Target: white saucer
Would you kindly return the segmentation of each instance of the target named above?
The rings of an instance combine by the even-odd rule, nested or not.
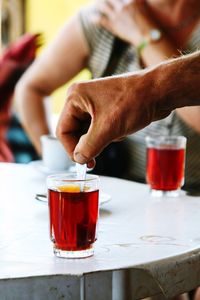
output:
[[[101,206],[110,201],[111,200],[111,196],[109,194],[105,193],[100,193],[99,200],[99,205]],[[45,204],[47,204],[47,198],[46,194],[36,194],[35,197],[36,200],[41,202]]]
[[[57,173],[62,173],[66,171],[67,170],[56,170],[50,169],[45,166],[44,165],[42,161],[43,160],[34,160],[36,161],[31,161],[29,164],[35,168],[35,169],[41,173],[46,174],[44,175],[49,175]],[[68,168],[67,171],[74,171],[75,169],[75,163],[73,167],[73,165]]]

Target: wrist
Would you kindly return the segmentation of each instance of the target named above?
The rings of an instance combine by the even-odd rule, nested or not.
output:
[[[159,29],[155,28],[152,28],[149,32],[142,36],[139,43],[137,45],[136,43],[136,48],[139,55],[140,57],[141,52],[150,44],[156,43],[159,42],[162,37],[162,33]]]
[[[133,129],[136,131],[146,126],[153,121],[157,119],[155,115],[157,111],[157,99],[156,95],[157,91],[155,84],[154,85],[155,75],[151,73],[148,68],[141,71],[133,73],[125,77],[125,84],[124,84],[127,96],[130,100],[129,101],[128,107],[134,107],[134,118],[130,118],[130,120],[134,119],[138,127]],[[137,121],[137,117],[138,112],[144,115]],[[133,116],[133,111],[129,109],[130,112]]]

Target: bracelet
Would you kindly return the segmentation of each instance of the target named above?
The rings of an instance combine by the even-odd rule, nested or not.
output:
[[[147,38],[142,40],[142,41],[136,48],[139,58],[141,55],[142,50],[147,46],[148,46],[148,44],[152,42],[152,43],[157,42],[162,38],[162,33],[159,29],[155,28],[150,30]]]
[[[141,52],[147,47],[149,43],[148,40],[144,39],[136,48],[139,58],[141,56]]]

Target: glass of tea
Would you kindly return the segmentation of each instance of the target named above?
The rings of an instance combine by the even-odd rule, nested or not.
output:
[[[147,136],[146,139],[147,150],[146,171],[146,180],[149,185],[153,196],[176,196],[180,195],[180,190],[184,183],[185,160],[186,140],[185,136]]]
[[[96,239],[97,224],[99,211],[99,178],[97,175],[87,174],[84,180],[79,179],[76,173],[57,174],[48,176],[47,179],[48,197],[50,228],[50,238],[53,243],[54,250],[54,254],[59,257],[70,258],[82,258],[92,256],[94,253],[94,243]]]

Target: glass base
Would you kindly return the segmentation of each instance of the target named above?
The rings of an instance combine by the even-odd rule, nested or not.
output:
[[[72,251],[62,250],[55,248],[54,249],[54,253],[57,257],[64,258],[84,258],[89,257],[94,255],[94,248],[92,247],[89,249],[77,251]]]
[[[176,190],[166,191],[151,189],[150,192],[151,196],[154,197],[177,197],[181,195],[182,194],[182,190],[180,189]]]

